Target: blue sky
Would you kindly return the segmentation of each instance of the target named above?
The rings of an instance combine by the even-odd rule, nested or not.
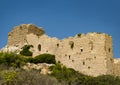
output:
[[[20,25],[21,24],[25,24],[32,23],[37,25],[38,26],[43,27],[47,34],[52,37],[56,36],[57,37],[60,39],[62,39],[69,36],[73,36],[78,33],[97,32],[101,32],[106,33],[112,36],[113,37],[114,57],[117,58],[119,57],[120,58],[120,26],[120,0],[0,0],[0,48],[4,47],[7,43],[8,32],[12,30],[14,26]]]

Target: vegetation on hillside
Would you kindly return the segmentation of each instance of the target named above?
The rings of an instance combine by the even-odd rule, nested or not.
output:
[[[26,57],[13,53],[2,53],[1,51],[0,56],[0,64],[3,64],[9,67],[12,67],[10,66],[15,67],[17,68],[18,66],[19,68],[24,65],[25,65],[26,61],[27,63],[26,59],[27,61]]]
[[[19,68],[29,62],[29,63],[33,63],[37,64],[38,63],[42,63],[55,64],[56,63],[55,59],[55,55],[47,54],[42,54],[37,56],[33,58],[21,55],[20,55],[13,53],[2,53],[1,51],[0,56],[0,64],[3,64],[8,66],[9,67],[14,67]]]
[[[56,63],[56,65],[52,67],[51,66],[52,70],[51,76],[53,76],[60,82],[65,84],[66,85],[120,85],[120,77],[116,77],[108,75],[103,75],[96,77],[89,76],[82,74],[78,72],[73,69],[69,68],[67,68],[59,63]]]
[[[55,58],[55,56],[50,54],[44,54],[37,56],[34,58],[27,57],[22,55],[20,55],[13,53],[0,53],[0,85],[120,85],[120,77],[116,77],[108,75],[102,75],[97,77],[93,77],[85,75],[82,74],[78,72],[73,69],[65,67],[65,66],[60,63],[56,63]],[[28,62],[43,63],[54,63],[55,65],[50,67],[50,69],[52,72],[51,74],[45,75],[40,74],[39,70],[35,70],[35,69],[27,71],[22,69],[21,66],[26,65],[24,64]]]
[[[40,74],[40,72],[36,70],[28,70],[30,71],[23,70],[19,68],[15,69],[16,68],[12,68],[6,69],[6,66],[2,66],[1,64],[0,68],[2,68],[2,70],[0,70],[0,85],[62,85],[60,84],[59,83],[56,78],[46,75],[44,75]]]

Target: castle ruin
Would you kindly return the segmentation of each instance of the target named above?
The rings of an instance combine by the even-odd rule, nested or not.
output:
[[[74,37],[70,37],[60,40],[54,37],[55,38],[52,38],[45,34],[45,31],[40,27],[38,27],[32,24],[22,24],[22,25],[15,27],[8,35],[8,43],[7,47],[12,46],[20,48],[24,46],[25,44],[32,45],[35,47],[30,50],[33,52],[33,57],[40,54],[47,53],[53,54],[56,56],[56,60],[61,62],[64,65],[70,68],[72,68],[84,74],[92,76],[107,75],[111,75],[120,76],[120,60],[118,59],[114,59],[113,54],[112,41],[112,37],[107,34],[101,33],[95,33],[82,34],[78,34]]]

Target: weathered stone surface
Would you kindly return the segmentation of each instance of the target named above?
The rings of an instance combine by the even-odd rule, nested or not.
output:
[[[34,69],[39,70],[41,74],[50,74],[51,72],[49,68],[49,67],[55,65],[53,64],[49,64],[43,63],[35,64],[31,63],[27,63],[27,64],[22,67],[22,68],[26,70],[30,70]]]
[[[18,46],[23,44],[28,43],[26,37],[27,34],[32,34],[30,33],[37,35],[38,37],[45,33],[45,31],[43,29],[36,26],[32,24],[29,24],[25,25],[27,24],[23,24],[19,26],[16,26],[8,35],[8,46]]]
[[[40,54],[47,53],[53,54],[56,56],[56,60],[61,62],[62,64],[66,66],[74,69],[84,74],[95,76],[107,74],[113,75],[118,74],[120,74],[120,71],[115,72],[115,68],[117,68],[118,64],[114,64],[113,52],[112,43],[112,37],[106,34],[102,33],[97,33],[79,34],[74,37],[71,37],[60,40],[56,38],[52,38],[46,35],[43,29],[40,28],[34,25],[28,24],[24,24],[14,28],[13,31],[9,33],[8,40],[8,46],[15,46],[19,48],[20,48],[26,44],[32,45],[35,47],[31,49],[33,52],[33,57]],[[34,67],[38,68],[37,66]],[[119,67],[120,69],[120,64]]]
[[[0,52],[10,52],[19,53],[21,49],[15,46],[6,46],[0,50]]]
[[[120,76],[120,58],[116,59],[114,59],[114,75],[116,76]]]

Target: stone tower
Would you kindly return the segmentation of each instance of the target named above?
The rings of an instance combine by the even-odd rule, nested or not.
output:
[[[16,26],[13,30],[13,31],[8,34],[8,46],[15,46],[16,45],[17,46],[22,45],[26,43],[28,43],[26,37],[26,35],[32,33],[38,36],[40,36],[45,33],[43,29],[41,28],[39,28],[33,24],[29,24],[25,25],[27,24],[23,24],[19,26]]]
[[[82,34],[78,34],[74,37],[69,37],[62,40],[60,40],[54,37],[55,38],[52,38],[46,35],[43,29],[40,28],[40,29],[34,25],[29,24],[25,24],[23,25],[22,25],[15,27],[13,31],[9,33],[8,40],[8,45],[11,46],[22,46],[26,43],[34,46],[33,50],[32,48],[33,54],[33,56],[41,54],[46,53],[54,54],[56,56],[56,60],[61,62],[64,65],[70,68],[72,68],[84,74],[90,75],[93,76],[103,75],[108,74],[113,75],[114,71],[113,70],[113,65],[114,61],[113,56],[112,41],[112,37],[106,34],[102,33],[94,33]]]

